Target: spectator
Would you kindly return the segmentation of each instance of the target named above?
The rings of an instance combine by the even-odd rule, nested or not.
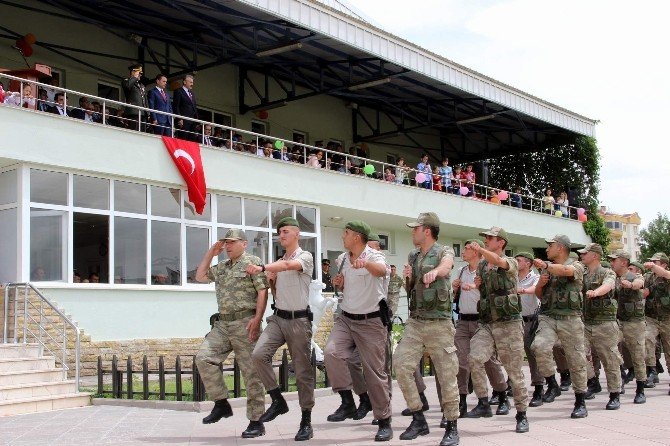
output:
[[[166,91],[167,83],[167,78],[164,74],[160,73],[155,77],[155,82],[156,86],[148,92],[147,103],[148,101],[148,107],[154,110],[167,113],[173,113],[172,104],[169,96]],[[153,133],[159,135],[172,136],[171,117],[164,114],[150,112],[150,121],[153,126]]]
[[[542,199],[542,207],[544,212],[550,214],[551,214],[554,208],[555,200],[552,194],[552,189],[548,188],[545,191],[545,195]]]
[[[100,282],[99,277],[100,276],[96,273],[92,273],[89,275],[88,282],[89,283],[98,283]]]
[[[267,158],[273,158],[273,152],[272,143],[270,142],[265,142],[265,144],[263,146],[263,156]]]
[[[433,183],[433,190],[438,191],[442,191],[443,189],[442,177],[440,173],[439,167],[436,166],[433,171],[432,179]]]
[[[345,158],[344,154],[344,150],[341,144],[335,144],[334,151],[338,153],[332,153],[330,169],[337,171],[341,171],[344,164],[344,160]]]
[[[93,101],[92,103],[91,101],[91,106],[93,122],[100,123],[102,123],[102,107],[101,103],[97,101]]]
[[[43,112],[50,113],[52,109],[51,105],[49,104],[48,95],[47,91],[43,89],[39,89],[37,104],[37,108],[38,110]]]
[[[426,179],[421,183],[417,183],[417,187],[422,187],[427,189],[431,189],[432,169],[428,161],[428,154],[423,154],[420,161],[417,166],[418,173],[423,173]]]
[[[310,167],[317,168],[321,168],[321,166],[320,162],[323,157],[323,151],[321,150],[314,150],[309,156],[306,164]]]
[[[557,210],[561,212],[563,217],[569,217],[568,210],[569,203],[566,192],[561,192],[558,199],[556,200],[556,204],[558,208]]]
[[[409,181],[408,174],[409,169],[403,157],[399,157],[397,161],[397,166],[395,169],[395,179],[396,183],[402,184],[409,185]]]
[[[35,109],[36,104],[36,100],[33,96],[32,85],[28,83],[23,83],[23,91],[11,92],[6,92],[5,94],[4,103],[7,105],[26,108]]]
[[[494,204],[500,205],[501,203],[500,199],[498,197],[499,191],[495,189],[493,189],[491,190],[492,194],[491,197],[489,201]]]
[[[129,77],[122,80],[121,84],[127,103],[134,106],[146,108],[147,106],[146,90],[144,85],[141,80],[143,72],[141,63],[133,64],[128,67],[129,73]],[[145,112],[131,107],[126,109],[126,116],[128,120],[132,122],[131,128],[142,130],[144,128],[139,121],[141,119],[144,123],[147,118]]]
[[[330,272],[330,263],[329,259],[322,259],[322,281],[325,285],[324,292],[334,292],[334,290],[331,279]]]
[[[3,104],[4,102],[5,96],[5,92],[4,87],[1,81],[0,84],[0,104]]]
[[[452,188],[456,194],[460,195],[460,188],[464,185],[463,178],[463,174],[462,170],[460,166],[455,166],[454,168],[452,184]]]
[[[46,273],[43,267],[39,266],[32,271],[31,276],[31,280],[34,281],[42,281],[47,280],[46,277]]]
[[[54,95],[55,102],[55,106],[50,109],[51,113],[57,114],[61,116],[67,116],[68,114],[65,107],[65,100],[64,93],[59,92]]]
[[[353,174],[360,174],[362,170],[361,169],[362,163],[363,165],[363,160],[357,157],[356,153],[356,148],[354,147],[350,147],[349,150],[349,155],[350,155],[349,159],[351,166],[349,171]]]
[[[214,143],[212,133],[212,129],[211,125],[205,123],[203,131],[204,132],[202,144],[206,146],[214,146]]]
[[[449,166],[449,161],[447,157],[442,160],[442,164],[439,168],[439,173],[441,177],[442,181],[443,189],[446,192],[452,192],[452,186],[453,170],[451,166]]]
[[[59,87],[59,81],[56,77],[52,77],[49,79],[49,83],[52,87],[53,88],[47,88],[47,92],[48,100],[52,104],[56,102],[55,97],[56,95],[59,91],[60,90],[56,87]]]
[[[515,187],[513,192],[510,196],[510,202],[512,207],[522,208],[523,204],[522,205],[521,188],[519,187]]]
[[[471,196],[475,195],[476,174],[473,170],[473,165],[469,163],[466,167],[466,171],[463,174],[464,179],[466,180],[465,183],[469,190],[467,196]]]
[[[81,97],[79,100],[79,108],[75,108],[75,109],[71,111],[70,116],[76,119],[86,120],[86,111],[90,109],[91,105],[89,101],[86,97]]]
[[[193,119],[198,119],[197,102],[194,94],[192,90],[194,83],[194,76],[188,73],[182,80],[182,87],[173,92],[173,98],[172,107],[174,114]],[[196,134],[197,128],[196,123],[187,119],[178,119],[175,126],[180,129],[177,133],[178,138],[195,141],[199,139]]]
[[[224,136],[223,129],[219,127],[215,127],[213,132],[213,136],[212,138],[214,146],[219,147],[223,147],[228,148],[228,141],[226,141]]]
[[[391,167],[386,167],[385,169],[385,173],[384,177],[385,181],[391,182],[395,182],[396,180],[396,178],[395,174],[393,174]]]
[[[73,283],[81,283],[82,279],[81,280],[81,275],[76,271],[74,271],[73,276]]]

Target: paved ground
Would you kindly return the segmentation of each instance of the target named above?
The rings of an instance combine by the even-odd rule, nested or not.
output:
[[[290,412],[265,425],[268,434],[260,438],[245,440],[239,438],[247,423],[244,408],[236,408],[234,416],[213,425],[202,425],[201,420],[205,413],[139,408],[100,406],[0,418],[0,445],[84,445],[115,444],[148,446],[157,444],[180,445],[295,445],[293,437],[298,427],[300,411],[296,399],[289,401]],[[530,432],[526,434],[514,434],[514,410],[510,415],[485,419],[458,420],[462,446],[491,445],[588,445],[592,444],[626,446],[649,445],[670,445],[670,396],[668,392],[668,373],[661,375],[661,384],[654,389],[647,389],[648,403],[634,406],[632,384],[622,398],[622,408],[617,411],[604,411],[607,395],[605,391],[587,403],[589,417],[582,420],[571,420],[569,416],[572,409],[573,393],[566,393],[551,404],[529,409]],[[313,414],[314,438],[307,445],[372,445],[376,427],[370,425],[371,414],[364,420],[329,423],[324,420],[339,404],[339,396],[328,394],[317,399]],[[432,431],[429,435],[410,442],[397,440],[399,435],[408,425],[411,419],[399,415],[405,404],[398,389],[394,389],[393,411],[394,440],[387,444],[398,445],[438,445],[445,430],[438,427],[441,416],[436,404],[437,400],[433,380],[427,378],[427,394],[432,407],[426,414]],[[471,394],[467,401],[471,408],[476,399]]]

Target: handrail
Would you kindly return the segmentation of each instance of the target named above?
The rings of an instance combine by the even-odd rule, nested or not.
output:
[[[39,87],[64,93],[64,110],[81,108],[68,106],[67,94],[94,99],[100,102],[102,107],[101,118],[97,124],[110,127],[117,127],[109,122],[113,117],[121,122],[126,121],[137,127],[131,130],[141,131],[146,128],[165,129],[163,125],[147,122],[146,116],[156,114],[168,117],[170,121],[170,135],[174,137],[176,133],[198,139],[201,144],[206,143],[205,126],[212,127],[212,135],[206,135],[213,140],[220,141],[224,144],[223,148],[230,150],[239,144],[243,147],[250,144],[233,140],[235,134],[245,135],[254,139],[256,150],[261,149],[260,141],[273,143],[273,152],[280,152],[278,161],[287,161],[285,147],[289,145],[300,148],[303,155],[298,155],[298,161],[302,164],[308,165],[308,153],[315,153],[321,151],[324,155],[325,168],[331,170],[333,156],[344,159],[338,172],[350,175],[364,175],[371,179],[392,182],[385,179],[384,172],[389,168],[394,175],[402,174],[403,180],[393,182],[398,185],[413,186],[425,189],[416,182],[416,175],[422,174],[428,176],[424,183],[426,190],[433,190],[433,174],[425,173],[408,166],[400,166],[310,145],[233,127],[147,108],[54,86],[0,73],[0,78],[6,78],[21,82],[20,93],[23,99],[23,82],[38,86],[36,93],[40,92]],[[561,208],[567,210],[567,215],[560,216],[575,220],[580,218],[580,209],[574,206],[562,206],[554,203],[549,210],[545,210],[542,198],[508,192],[509,199],[490,204],[502,205],[547,214],[556,215]],[[476,183],[467,183],[468,190],[467,197],[487,201],[496,196],[502,189]],[[175,129],[175,121],[185,121],[193,123],[201,128],[196,132]],[[128,112],[122,117],[108,115],[108,104],[120,107],[121,110],[134,110],[130,118]],[[446,189],[451,189],[452,195],[460,196],[460,186],[467,182],[462,179],[453,179],[450,186],[442,186]],[[363,172],[366,166],[374,166],[373,172],[380,172],[377,178]],[[222,133],[221,137],[214,136],[214,129],[220,129]],[[276,149],[274,144],[281,141],[283,149]],[[514,202],[511,196],[516,196]],[[381,170],[376,169],[379,165]]]
[[[63,378],[67,380],[67,372],[73,369],[69,364],[67,353],[68,327],[75,332],[75,347],[74,370],[76,386],[76,392],[79,392],[80,380],[80,357],[81,353],[80,342],[80,329],[36,288],[29,282],[22,283],[9,283],[5,285],[3,316],[3,343],[9,344],[9,330],[10,316],[9,311],[11,294],[10,290],[14,289],[14,310],[11,316],[13,327],[12,343],[17,344],[19,330],[23,332],[22,342],[27,345],[30,336],[56,358],[56,348],[50,348],[49,340],[58,345],[61,340],[53,337],[48,331],[49,323],[53,326],[58,326],[62,323],[61,333],[62,337],[61,354],[60,358],[63,369]],[[51,323],[48,318],[44,318],[43,306],[45,303],[59,318],[58,322]],[[24,298],[23,307],[23,326],[19,328],[19,311],[18,296],[22,290]],[[39,308],[28,300],[30,290],[39,298]],[[33,309],[39,309],[39,320],[35,319],[29,312],[29,307]],[[29,327],[30,323],[37,325],[36,332]],[[43,338],[44,334],[48,339]]]

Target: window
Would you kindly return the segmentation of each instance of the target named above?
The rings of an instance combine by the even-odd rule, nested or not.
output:
[[[103,81],[98,81],[98,89],[97,87],[98,92],[97,96],[99,97],[116,101],[120,101],[120,91],[119,87]]]
[[[17,202],[17,170],[9,170],[11,171],[1,172],[0,175],[0,205],[3,205]]]
[[[81,276],[82,280],[87,280],[91,283],[109,283],[109,216],[75,212],[73,215],[73,269]]]
[[[266,135],[267,133],[267,125],[265,122],[253,120],[251,123],[251,131],[255,133]]]
[[[455,243],[451,245],[453,249],[455,254],[455,257],[461,257],[461,244],[459,243]]]
[[[248,241],[248,245],[246,251],[260,258],[263,263],[269,263],[268,257],[269,237],[269,233],[251,230],[245,231]]]
[[[151,209],[151,215],[156,216],[179,218],[180,216],[180,198],[181,190],[179,189],[151,186],[151,196],[152,200]]]
[[[292,141],[296,142],[297,143],[308,144],[308,140],[307,133],[299,130],[294,130],[292,133]]]
[[[114,221],[114,283],[129,284],[146,284],[146,265],[147,221],[143,219],[116,217]]]
[[[32,208],[30,214],[30,281],[61,281],[66,280],[65,274],[66,256],[67,250],[68,214],[64,211],[40,209]]]
[[[250,199],[244,199],[245,213],[245,226],[268,228],[268,202]]]
[[[74,195],[74,206],[79,207],[97,209],[109,209],[109,188],[110,180],[77,175],[74,175],[73,181]]]
[[[195,208],[192,203],[188,201],[188,197],[184,193],[184,217],[185,219],[205,221],[211,221],[211,197],[208,192],[206,195],[206,203],[202,214],[198,214],[195,212]]]
[[[210,248],[210,243],[209,228],[186,226],[186,251],[187,273],[187,283],[198,283],[195,279],[197,268],[204,254]]]
[[[621,230],[622,228],[622,223],[617,221],[607,221],[606,223],[606,227],[610,229]]]
[[[396,154],[392,154],[388,153],[387,152],[386,161],[387,164],[396,165],[397,160],[398,158]]]
[[[123,212],[143,214],[147,214],[147,185],[118,181],[114,181],[114,190],[115,202],[114,206],[116,211]]]
[[[311,253],[313,257],[314,263],[314,267],[312,271],[312,278],[314,281],[317,277],[318,272],[317,268],[320,268],[320,262],[318,261],[319,257],[316,251],[316,237],[301,237],[299,241],[299,245],[302,249]]]
[[[273,232],[280,220],[286,217],[293,217],[293,206],[291,205],[276,203],[272,202],[271,205],[271,211],[272,219],[271,228]]]
[[[31,201],[35,202],[59,205],[67,205],[68,175],[64,173],[50,172],[31,169],[30,176],[30,189]]]
[[[156,221],[151,221],[151,283],[159,285],[177,285],[181,284],[180,227],[179,223]]]
[[[218,112],[214,112],[214,116],[213,123],[229,127],[233,127],[233,116],[229,114],[225,113]]]
[[[389,235],[383,234],[378,234],[378,236],[380,240],[380,244],[381,250],[385,251],[389,251]]]
[[[0,255],[0,283],[13,282],[18,282],[17,271],[17,246],[18,241],[17,224],[17,208],[0,210],[0,234],[2,234],[2,251],[3,255]]]
[[[316,232],[316,209],[307,207],[296,206],[296,219],[300,222],[301,231],[306,232]]]
[[[242,221],[242,201],[240,197],[235,197],[223,195],[217,195],[217,221],[220,223],[236,225],[241,225]]]

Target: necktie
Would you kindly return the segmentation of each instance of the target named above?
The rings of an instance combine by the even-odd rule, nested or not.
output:
[[[161,89],[160,92],[161,90],[161,94],[164,100],[167,100],[166,96],[165,91]]]
[[[187,92],[189,97],[191,101],[193,101],[193,97],[191,92],[189,89]]]

